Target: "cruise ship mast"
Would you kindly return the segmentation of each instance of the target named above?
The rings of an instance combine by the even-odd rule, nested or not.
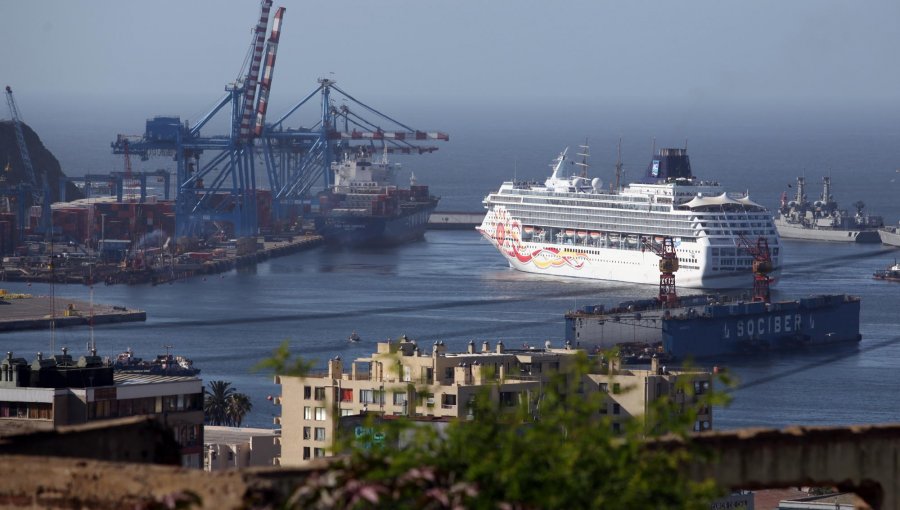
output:
[[[587,137],[584,144],[579,146],[580,151],[575,155],[583,157],[580,162],[573,162],[581,169],[580,176],[583,177],[587,177],[588,170],[589,166],[588,161],[588,157],[590,156],[590,152],[588,142]]]

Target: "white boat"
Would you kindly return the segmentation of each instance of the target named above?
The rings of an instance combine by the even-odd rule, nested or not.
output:
[[[896,246],[900,247],[900,227],[884,227],[886,228],[879,229],[878,233],[880,238],[881,243],[891,246]]]
[[[659,259],[652,250],[642,249],[639,239],[673,238],[680,264],[677,280],[679,286],[698,288],[744,288],[752,284],[752,255],[742,248],[741,236],[754,243],[759,236],[767,239],[777,279],[782,255],[780,239],[769,211],[743,194],[728,194],[718,183],[699,180],[692,175],[689,159],[684,149],[661,149],[654,158],[641,182],[632,183],[619,190],[605,191],[599,179],[563,175],[566,150],[554,161],[552,175],[542,184],[507,182],[483,200],[488,213],[477,230],[501,252],[513,268],[531,273],[652,284],[659,283]],[[543,240],[523,240],[519,233],[525,223],[547,232]],[[580,241],[571,234],[578,231],[603,232],[607,235]]]

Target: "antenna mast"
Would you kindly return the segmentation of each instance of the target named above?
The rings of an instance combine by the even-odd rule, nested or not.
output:
[[[620,136],[617,145],[617,158],[615,168],[616,172],[615,189],[617,193],[620,189],[620,182],[622,174],[622,170],[623,166],[621,158],[621,142],[622,140]]]
[[[579,146],[581,150],[577,155],[582,157],[582,162],[575,162],[575,165],[579,166],[581,169],[580,177],[587,177],[587,171],[589,167],[587,160],[590,155],[589,151],[588,138],[586,138],[584,144]]]

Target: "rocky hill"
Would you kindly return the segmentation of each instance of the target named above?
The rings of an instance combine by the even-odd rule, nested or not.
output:
[[[50,186],[52,201],[59,201],[59,186],[60,178],[65,176],[56,157],[46,148],[38,136],[28,125],[22,123],[23,132],[38,185],[42,182],[47,182]],[[4,178],[7,186],[28,182],[24,165],[22,161],[16,138],[15,127],[12,121],[4,120],[0,122],[0,177]],[[71,183],[67,183],[66,198],[70,200],[84,197],[81,191]],[[46,177],[46,181],[42,181],[42,176]]]

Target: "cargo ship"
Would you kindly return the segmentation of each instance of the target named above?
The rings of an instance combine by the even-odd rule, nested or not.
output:
[[[200,369],[193,366],[193,361],[182,356],[177,356],[172,354],[158,355],[153,361],[147,361],[135,356],[130,348],[125,351],[117,355],[113,365],[115,371],[138,373],[153,375],[182,376],[193,376],[200,373]]]
[[[855,203],[855,214],[851,215],[848,211],[839,208],[831,192],[831,177],[823,177],[823,193],[819,199],[811,203],[807,200],[805,177],[798,177],[795,199],[789,201],[786,192],[782,194],[780,208],[774,220],[780,236],[784,238],[818,241],[873,243],[880,243],[879,231],[884,225],[882,217],[865,213],[865,205],[861,200]]]
[[[642,181],[605,190],[599,178],[590,179],[585,175],[564,176],[567,151],[563,151],[552,165],[552,175],[542,184],[531,182],[506,182],[483,200],[487,213],[478,230],[506,259],[513,269],[548,275],[609,280],[648,284],[658,282],[658,257],[645,246],[666,237],[673,238],[680,268],[679,283],[682,287],[722,289],[744,287],[754,258],[739,246],[741,236],[766,237],[772,250],[773,267],[780,267],[780,242],[770,212],[745,194],[728,194],[718,182],[700,180],[692,174],[690,161],[685,149],[663,148],[654,156]]]
[[[759,301],[734,300],[721,296],[691,296],[680,298],[679,307],[663,308],[653,299],[627,302],[609,309],[599,306],[591,306],[566,314],[566,339],[580,349],[608,349],[622,343],[632,344],[641,342],[658,347],[660,353],[675,359],[703,359],[805,348],[838,343],[857,343],[862,339],[859,332],[860,298],[845,294],[811,296],[797,300],[767,303]]]
[[[341,161],[332,163],[334,185],[319,195],[319,211],[315,218],[316,229],[328,244],[352,247],[378,247],[395,245],[422,238],[425,232],[428,221],[438,202],[439,198],[429,194],[428,186],[418,185],[412,174],[408,190],[396,186],[396,176],[401,165],[389,163],[385,152],[380,161],[373,161],[370,154],[363,149],[354,153],[346,153]]]

